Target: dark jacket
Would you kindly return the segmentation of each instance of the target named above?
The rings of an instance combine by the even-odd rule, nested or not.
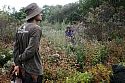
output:
[[[27,24],[23,24],[17,31],[15,36],[14,49],[13,53],[14,55],[14,60],[15,64],[20,66],[24,68],[26,72],[31,73],[37,75],[41,75],[43,74],[42,70],[43,71],[41,63],[41,58],[39,52],[39,46],[42,33],[42,32],[39,26],[32,23],[25,23]]]
[[[110,78],[110,83],[125,83],[125,67],[121,65],[113,65],[112,68],[113,74]]]

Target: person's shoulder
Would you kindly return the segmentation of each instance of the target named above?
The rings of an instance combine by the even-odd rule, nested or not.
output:
[[[41,30],[41,27],[38,25],[34,25],[35,28]]]
[[[25,25],[29,28],[31,29],[29,30],[41,30],[41,27],[40,26],[33,23],[28,23]]]
[[[35,24],[32,23],[31,26],[32,24],[32,28],[39,29],[41,28],[39,25]]]

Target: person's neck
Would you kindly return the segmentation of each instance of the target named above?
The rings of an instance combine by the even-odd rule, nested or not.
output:
[[[39,21],[34,20],[30,22],[27,23],[33,23],[37,25],[39,25]]]

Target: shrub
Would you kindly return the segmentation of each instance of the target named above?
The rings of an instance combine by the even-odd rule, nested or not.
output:
[[[86,58],[85,61],[86,63],[85,64],[86,68],[90,67],[90,69],[92,65],[93,66],[97,64],[103,63],[103,64],[107,62],[108,58],[108,48],[104,45],[103,45],[98,42],[86,42],[84,43],[85,47]]]
[[[3,67],[6,62],[7,64],[7,61],[11,60],[12,56],[12,50],[8,49],[2,49],[4,50],[0,50],[0,66]]]
[[[125,55],[124,49],[125,51],[124,41],[123,41],[119,43],[117,42],[119,41],[114,40],[112,41],[107,44],[107,47],[109,51],[108,55],[109,53],[109,58],[108,62],[111,64],[116,64],[120,62],[124,62],[125,58],[124,54]]]
[[[84,65],[86,57],[85,51],[83,47],[85,46],[81,47],[83,46],[78,46],[80,47],[77,47],[75,52],[76,54],[77,65],[78,63],[81,69],[82,69]]]
[[[100,45],[99,48],[98,47],[96,54],[95,52],[95,56],[94,56],[92,61],[93,65],[95,65],[99,63],[104,63],[108,58],[108,50],[106,46],[102,45]]]
[[[69,77],[67,77],[66,82],[67,83],[91,83],[92,78],[93,76],[88,72],[83,73],[79,72],[76,72],[75,74]]]
[[[97,83],[104,82],[109,83],[110,78],[111,70],[107,68],[107,67],[102,64],[97,64],[97,65],[93,67],[89,70],[88,69],[89,73],[91,73],[93,76],[93,83]]]

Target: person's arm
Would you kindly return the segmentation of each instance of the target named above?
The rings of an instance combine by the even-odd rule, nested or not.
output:
[[[33,55],[37,55],[35,53],[39,50],[39,46],[41,37],[41,31],[38,27],[34,27],[30,34],[30,37],[28,46],[25,50],[20,56],[19,54],[19,58],[21,62],[26,61],[32,58],[33,57],[35,56]]]
[[[19,49],[19,48],[18,44],[19,46],[18,42],[19,43],[17,35],[17,31],[14,38],[14,42],[13,46],[14,44],[13,53],[14,65],[19,65],[17,66],[21,65],[21,62],[18,61]]]

